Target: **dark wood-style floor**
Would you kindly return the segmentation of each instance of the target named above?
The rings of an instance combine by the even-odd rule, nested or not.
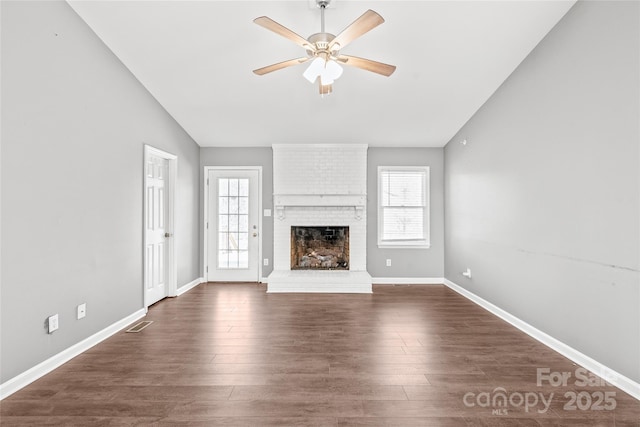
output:
[[[305,294],[265,294],[265,285],[205,283],[178,298],[164,300],[152,307],[146,319],[155,322],[137,335],[122,331],[1,402],[0,423],[3,427],[17,425],[113,425],[346,426],[640,426],[640,402],[611,386],[576,387],[574,374],[578,366],[443,286],[375,286],[373,295]],[[537,368],[548,368],[550,373],[571,372],[567,386],[537,385]],[[533,406],[535,395],[550,402],[546,408],[540,400]],[[506,406],[501,404],[500,396],[507,396]],[[615,410],[599,409],[616,404]]]

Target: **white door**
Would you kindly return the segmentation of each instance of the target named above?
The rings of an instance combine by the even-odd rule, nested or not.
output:
[[[259,280],[259,176],[259,170],[208,169],[208,176],[207,261],[207,281],[245,281],[254,282]]]
[[[167,239],[171,237],[167,230],[168,204],[168,160],[149,153],[146,160],[146,189],[145,200],[146,204],[145,215],[146,238],[145,251],[145,302],[148,306],[167,296]]]

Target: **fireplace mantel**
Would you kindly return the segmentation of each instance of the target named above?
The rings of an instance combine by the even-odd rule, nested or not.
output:
[[[354,208],[354,215],[357,220],[362,219],[364,210],[366,206],[367,200],[366,194],[360,194],[356,195],[352,194],[274,194],[274,207],[276,215],[279,220],[284,220],[286,208],[297,207],[347,207]]]

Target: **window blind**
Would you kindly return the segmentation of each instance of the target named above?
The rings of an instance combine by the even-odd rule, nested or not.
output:
[[[426,219],[427,209],[427,168],[384,168],[379,171],[380,198],[379,223],[380,232],[379,239],[380,243],[427,243],[427,223]]]

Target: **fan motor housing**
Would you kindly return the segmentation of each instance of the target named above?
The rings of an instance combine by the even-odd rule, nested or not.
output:
[[[314,46],[316,47],[316,52],[307,49],[307,54],[312,57],[321,54],[332,54],[328,49],[330,43],[336,36],[330,33],[323,32],[317,33],[310,35],[307,40]],[[334,54],[338,51],[337,50],[333,50]]]

